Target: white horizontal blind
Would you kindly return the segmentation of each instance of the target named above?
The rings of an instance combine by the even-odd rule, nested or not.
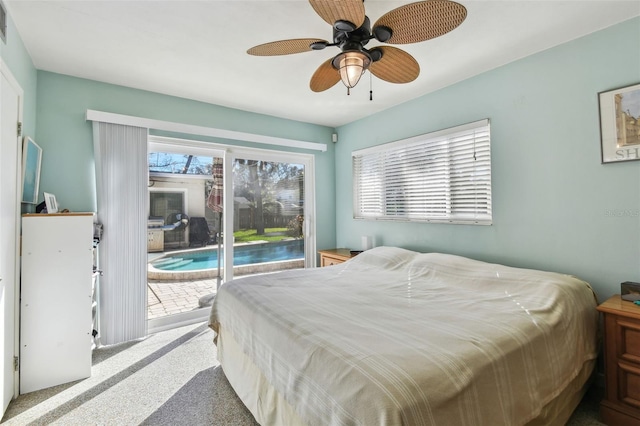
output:
[[[354,218],[362,219],[400,220],[477,224],[492,224],[491,197],[490,127],[488,119],[419,136],[352,152],[354,196]]]

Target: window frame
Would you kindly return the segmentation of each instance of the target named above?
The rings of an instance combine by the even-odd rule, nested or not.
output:
[[[492,225],[491,152],[490,119],[483,119],[478,121],[358,150],[352,152],[353,203],[353,219],[358,220],[372,220],[458,224]],[[442,202],[425,201],[414,203],[410,202],[417,188],[419,199],[427,199],[435,194]],[[416,167],[422,170],[438,170],[431,176],[420,171],[415,171]],[[469,200],[468,194],[470,187],[477,198]],[[432,150],[438,154],[431,157],[424,152]],[[362,178],[369,182],[368,189],[363,185]],[[415,183],[417,177],[422,181],[419,185]],[[425,189],[425,184],[429,185],[430,190]],[[364,207],[368,201],[370,207]],[[415,155],[408,155],[413,150]]]

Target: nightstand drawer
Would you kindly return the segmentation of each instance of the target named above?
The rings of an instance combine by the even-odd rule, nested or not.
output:
[[[320,258],[320,266],[322,267],[334,265],[342,263],[350,259],[356,255],[351,254],[350,250],[346,249],[330,249],[326,250],[319,250]]]
[[[635,363],[640,368],[640,320],[635,320],[623,318],[616,321],[620,340],[619,351],[618,356],[628,362]]]
[[[618,392],[618,397],[620,401],[634,408],[640,409],[640,366],[636,365],[619,362],[618,365],[618,377],[619,381]]]
[[[326,256],[321,256],[321,265],[322,267],[327,266],[343,263],[344,261],[343,259],[339,259]]]
[[[605,398],[601,404],[601,416],[605,424],[609,425],[640,426],[640,308],[632,303],[623,301],[618,294],[599,306],[598,310],[604,314],[604,343],[605,383],[606,387]]]

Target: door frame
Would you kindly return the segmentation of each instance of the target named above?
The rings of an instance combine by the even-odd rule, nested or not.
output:
[[[148,152],[156,151],[222,157],[224,161],[224,174],[223,205],[224,211],[233,211],[233,185],[227,184],[233,182],[232,165],[235,158],[244,158],[280,162],[291,162],[305,165],[305,181],[304,185],[305,197],[304,213],[305,217],[305,268],[316,267],[315,172],[315,156],[312,154],[282,151],[273,149],[253,148],[187,139],[148,135]],[[202,308],[193,311],[147,320],[149,334],[206,320],[209,315],[210,308]],[[233,239],[223,239],[224,265],[233,264]],[[233,235],[233,215],[223,215],[223,235]],[[224,283],[233,279],[233,268],[224,268],[223,275]]]
[[[14,200],[15,206],[15,233],[14,237],[15,259],[14,291],[13,310],[14,331],[13,348],[13,357],[19,357],[20,303],[20,249],[19,247],[21,223],[21,218],[22,160],[22,134],[16,136],[17,149],[16,178],[16,199]],[[18,97],[18,109],[17,114],[18,122],[23,123],[24,95],[24,91],[5,62],[0,57],[0,72],[15,91]],[[19,369],[14,369],[13,380],[13,398],[19,395]],[[3,414],[5,408],[3,400]],[[1,108],[5,108],[8,106],[2,105]]]
[[[224,173],[224,182],[233,182],[232,169],[233,163],[237,158],[265,161],[294,163],[303,165],[305,169],[304,191],[305,196],[304,205],[304,234],[305,268],[312,268],[316,266],[316,221],[315,216],[316,212],[315,203],[315,156],[310,154],[234,146],[229,148],[229,155],[225,156]],[[233,185],[225,185],[223,202],[225,211],[233,211],[233,198],[234,190]],[[233,243],[228,248],[225,243],[224,250],[224,265],[233,264]],[[233,220],[223,220],[224,235],[233,235]],[[224,282],[232,279],[233,268],[224,268]]]
[[[148,135],[148,152],[163,152],[181,154],[190,154],[204,156],[216,156],[224,158],[226,153],[224,146],[200,141],[159,136]],[[151,334],[166,330],[208,320],[210,308],[201,308],[190,311],[151,319],[147,319],[147,334]]]

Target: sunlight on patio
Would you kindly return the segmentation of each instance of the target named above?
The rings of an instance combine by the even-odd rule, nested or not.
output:
[[[198,308],[198,300],[202,297],[214,293],[216,286],[216,278],[190,281],[157,281],[148,283],[148,319],[151,319],[174,314],[191,311]]]

